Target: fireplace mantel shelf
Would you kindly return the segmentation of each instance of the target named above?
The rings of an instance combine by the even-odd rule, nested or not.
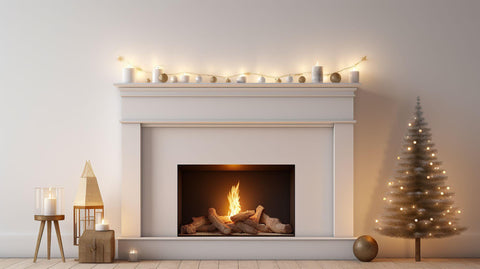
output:
[[[185,237],[123,237],[121,236],[116,238],[119,240],[128,241],[335,241],[339,240],[344,241],[351,241],[357,239],[354,237],[305,237],[273,236],[258,237],[258,236],[247,237],[237,236],[239,237],[231,236],[217,236],[197,237],[193,236]]]
[[[113,83],[118,88],[184,88],[356,88],[361,85],[358,83]]]

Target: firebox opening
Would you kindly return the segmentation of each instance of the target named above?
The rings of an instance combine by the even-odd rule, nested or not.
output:
[[[221,165],[179,164],[178,169],[178,236],[294,236],[295,204],[295,165],[287,164],[236,165],[228,164]]]

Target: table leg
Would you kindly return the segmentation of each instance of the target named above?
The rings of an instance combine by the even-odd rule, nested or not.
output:
[[[65,260],[63,246],[60,231],[59,225],[57,220],[54,220],[54,224],[56,232],[58,243],[60,250],[62,258],[62,261],[65,262]]]
[[[36,247],[35,252],[34,258],[33,262],[35,263],[37,259],[39,249],[41,240],[45,225],[45,221],[41,221],[39,232],[37,239]]]
[[[51,248],[51,229],[52,221],[47,221],[47,259],[50,260]]]

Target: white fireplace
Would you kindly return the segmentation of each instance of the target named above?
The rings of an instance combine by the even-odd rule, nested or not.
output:
[[[354,123],[353,110],[354,98],[357,84],[192,84],[115,84],[119,89],[122,105],[122,212],[121,235],[118,239],[119,258],[127,258],[129,249],[136,249],[142,259],[353,259],[353,127]],[[178,237],[177,232],[178,228],[177,187],[177,169],[179,164],[290,164],[295,166],[295,234],[290,237]]]

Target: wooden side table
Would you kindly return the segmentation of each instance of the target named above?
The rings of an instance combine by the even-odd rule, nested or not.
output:
[[[42,236],[44,229],[46,221],[47,223],[47,259],[50,259],[51,241],[51,225],[53,221],[55,227],[58,243],[60,250],[63,262],[65,262],[64,252],[61,237],[60,230],[58,222],[60,220],[64,220],[66,215],[34,215],[34,220],[41,221],[40,228],[37,240],[34,258],[33,262],[36,262],[41,241]]]

